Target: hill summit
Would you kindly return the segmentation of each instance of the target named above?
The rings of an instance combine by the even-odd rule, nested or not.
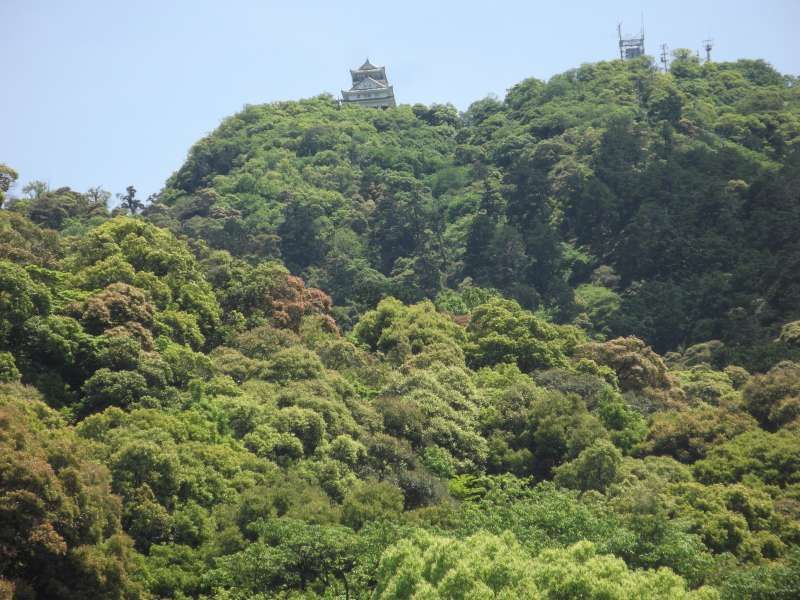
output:
[[[637,334],[663,353],[714,340],[721,340],[730,359],[756,366],[784,324],[800,317],[800,217],[797,193],[800,96],[796,78],[781,75],[761,60],[701,64],[689,51],[678,51],[669,73],[662,73],[646,58],[584,65],[543,82],[532,78],[513,87],[502,101],[486,97],[461,115],[450,105],[406,106],[379,112],[335,104],[329,97],[248,107],[195,145],[150,212],[153,221],[242,257],[273,256],[333,296],[340,320],[346,324],[387,294],[409,302],[439,297],[442,304],[465,287],[493,288],[561,321],[585,324],[598,336]]]

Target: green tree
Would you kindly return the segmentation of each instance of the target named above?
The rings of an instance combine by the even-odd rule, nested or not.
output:
[[[100,368],[92,376],[87,379],[82,388],[83,398],[78,412],[82,416],[113,406],[124,408],[130,408],[147,393],[147,383],[144,377],[138,373],[131,371],[112,371],[107,368]]]
[[[5,200],[5,195],[14,184],[18,177],[18,173],[10,167],[0,162],[0,208],[2,208]]]
[[[34,281],[23,268],[7,261],[0,261],[0,320],[0,347],[10,347],[7,345],[18,343],[24,322],[29,318],[40,314],[45,315],[50,311],[51,303],[51,295],[45,286]]]
[[[118,194],[119,204],[120,208],[126,211],[132,215],[136,214],[144,208],[144,203],[139,199],[136,196],[137,191],[134,186],[127,186],[125,194]]]
[[[357,530],[362,528],[366,524],[381,519],[390,520],[396,518],[403,510],[403,494],[397,487],[387,482],[374,482],[366,481],[357,485],[345,498],[343,505],[342,522],[346,525]]]
[[[111,492],[111,476],[106,468],[90,459],[91,449],[68,428],[59,416],[43,404],[36,393],[17,384],[13,387],[0,386],[0,513],[3,525],[0,529],[0,570],[5,592],[16,589],[19,595],[59,599],[94,596],[104,598],[136,597],[138,589],[131,579],[136,566],[131,539],[122,531],[120,500]]]
[[[555,482],[562,486],[583,491],[592,490],[603,491],[616,480],[622,461],[622,454],[614,445],[607,441],[601,440],[583,450],[574,460],[555,468]]]
[[[781,362],[764,375],[757,375],[751,378],[742,390],[745,408],[757,419],[762,426],[770,430],[774,430],[800,417],[800,364],[788,362]]]
[[[468,330],[469,336],[467,354],[471,364],[476,367],[515,361],[521,370],[527,371],[567,365],[567,354],[572,352],[581,339],[579,331],[575,329],[553,325],[525,310],[515,301],[501,299],[493,299],[473,310]]]
[[[322,592],[336,590],[350,598],[349,575],[356,561],[358,542],[351,530],[340,526],[315,525],[292,519],[275,519],[258,522],[254,528],[258,535],[258,541],[240,552],[223,558],[219,561],[220,566],[210,574],[215,587],[253,594],[260,593],[264,590],[294,590]]]

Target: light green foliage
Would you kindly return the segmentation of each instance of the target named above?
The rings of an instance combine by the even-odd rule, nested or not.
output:
[[[765,558],[773,559],[782,555],[786,547],[780,538],[792,538],[797,535],[797,527],[784,521],[773,505],[773,500],[764,492],[751,489],[743,485],[724,486],[720,485],[705,486],[688,482],[671,485],[667,491],[667,502],[671,513],[677,517],[688,519],[692,526],[692,530],[701,536],[706,546],[715,553],[729,552],[740,558],[758,562]]]
[[[722,370],[728,377],[735,389],[739,390],[748,380],[751,374],[745,369],[736,365],[728,365]]]
[[[51,269],[57,266],[63,254],[63,250],[60,239],[57,233],[49,230],[43,230],[18,213],[4,210],[0,212],[0,259],[20,264],[29,264]]]
[[[597,412],[604,426],[608,431],[612,442],[625,453],[630,453],[647,435],[647,425],[645,419],[640,413],[629,406],[621,399],[613,398],[600,402]]]
[[[738,395],[734,393],[735,388],[731,379],[726,372],[715,371],[706,365],[698,365],[684,371],[672,371],[690,402],[703,402],[715,405],[726,402],[730,404],[737,403]]]
[[[432,473],[440,477],[446,478],[450,478],[455,475],[456,467],[455,462],[452,456],[447,450],[435,445],[426,447],[423,453],[422,460],[425,467]]]
[[[96,352],[97,341],[87,334],[76,320],[69,317],[51,315],[44,317],[33,317],[27,320],[24,327],[25,339],[24,345],[29,355],[41,364],[54,367],[82,369],[82,362],[91,363]]]
[[[351,467],[356,467],[366,459],[366,449],[364,445],[347,435],[339,435],[331,441],[329,448],[330,455],[337,460]]]
[[[205,339],[198,325],[197,318],[193,314],[181,311],[169,310],[161,313],[157,318],[157,327],[162,329],[164,334],[180,344],[189,346],[195,349],[201,348],[205,344]]]
[[[455,513],[452,527],[462,535],[470,535],[484,530],[498,535],[506,531],[511,531],[524,547],[534,554],[547,547],[564,547],[585,539],[609,547],[631,543],[628,539],[630,533],[623,529],[619,520],[610,512],[595,510],[591,505],[579,501],[577,492],[556,487],[551,481],[532,486],[530,480],[521,479],[505,474],[497,476],[486,476],[478,478],[465,476],[452,480],[451,487],[454,496],[464,501]]]
[[[534,558],[527,554],[510,534],[499,537],[484,533],[459,541],[419,532],[413,538],[399,542],[384,552],[377,575],[378,582],[375,597],[383,600],[419,598],[511,598],[550,599],[576,597],[591,599],[676,598],[714,599],[719,597],[712,589],[688,591],[682,579],[666,569],[655,571],[630,571],[620,559],[597,554],[592,543],[584,542],[563,550],[546,550]]]
[[[544,321],[530,312],[522,309],[518,303],[509,300],[493,299],[473,310],[468,329],[469,334],[468,355],[471,364],[477,367],[509,362],[515,362],[522,371],[528,371],[566,365],[566,356],[573,351],[582,338],[579,330],[566,327],[560,327]]]
[[[242,440],[246,448],[258,456],[269,459],[282,465],[302,457],[305,451],[303,441],[291,433],[279,432],[269,425],[261,425],[256,427],[250,432],[243,436]]]
[[[462,542],[446,538],[440,538],[424,532],[419,532],[413,538],[399,542],[385,551],[381,559],[377,574],[378,585],[375,591],[375,598],[386,600],[418,598],[456,598],[463,597],[486,598],[540,598],[531,567],[530,559],[511,536],[500,538],[487,534],[477,534]]]
[[[350,324],[390,293],[408,303],[438,297],[440,309],[464,315],[474,304],[466,290],[496,290],[530,308],[546,308],[562,322],[586,323],[588,332],[607,338],[636,334],[661,353],[717,339],[725,344],[727,358],[750,367],[765,368],[764,354],[791,352],[771,347],[775,324],[796,321],[797,294],[786,266],[797,264],[797,206],[791,191],[796,188],[800,116],[796,80],[757,60],[702,64],[686,50],[678,50],[669,73],[662,73],[650,59],[587,63],[543,81],[527,79],[510,88],[505,98],[478,100],[461,116],[451,106],[401,106],[387,112],[340,106],[329,96],[245,107],[192,147],[186,160],[144,214],[156,224],[251,262],[280,257],[291,271],[333,294],[340,324]],[[230,291],[266,289],[255,263]],[[18,209],[36,219],[61,215],[46,203],[33,212],[27,199]],[[60,198],[65,210],[80,203],[68,193],[40,195]],[[88,218],[83,209],[68,220]]]
[[[456,118],[443,120],[426,112],[415,114],[409,106],[381,113],[356,107],[339,110],[329,97],[321,97],[301,102],[254,106],[226,120],[221,130],[194,145],[188,161],[171,180],[155,218],[238,255],[282,256],[293,273],[309,268],[315,283],[333,291],[337,304],[369,307],[393,288],[406,294],[405,300],[419,299],[421,290],[433,297],[438,290],[445,266],[443,259],[432,256],[432,251],[446,252],[437,235],[444,232],[431,217],[435,214],[434,199],[454,196],[464,185],[465,176],[452,169]],[[233,160],[245,146],[250,149],[246,169],[233,168]],[[366,224],[385,227],[386,235],[372,237],[364,235]],[[455,177],[439,176],[428,185],[427,178],[450,167]],[[428,252],[413,252],[418,247],[426,247]],[[367,244],[377,250],[374,259]]]
[[[130,263],[122,256],[118,254],[114,254],[96,262],[93,264],[84,268],[76,274],[74,279],[76,287],[87,290],[92,290],[101,289],[115,282],[119,282],[129,284],[133,284],[136,274]]]
[[[712,576],[715,557],[697,533],[691,531],[692,524],[685,519],[676,519],[674,513],[670,512],[670,499],[662,491],[672,482],[684,482],[690,479],[688,471],[670,459],[656,459],[649,457],[642,462],[623,464],[620,483],[612,485],[610,503],[597,506],[602,510],[606,505],[615,515],[618,529],[615,536],[610,539],[609,548],[631,566],[651,568],[667,566],[683,577],[694,587],[709,582]]]
[[[430,347],[439,344],[452,348],[457,353],[465,338],[463,330],[444,314],[438,313],[433,304],[429,302],[408,306],[393,298],[388,298],[381,301],[375,310],[365,314],[356,326],[353,333],[356,339],[374,351],[382,352],[395,364],[401,364],[414,355],[419,354]]]
[[[792,347],[800,346],[800,321],[793,321],[782,326],[780,335],[778,340]]]
[[[754,430],[740,435],[725,443],[711,449],[706,458],[695,464],[695,472],[698,479],[707,483],[733,483],[753,478],[769,485],[784,486],[800,483],[800,441],[795,431],[782,431],[775,433],[769,433],[762,430]]]
[[[185,386],[196,378],[207,378],[211,373],[211,361],[207,356],[201,353],[195,352],[188,347],[160,338],[158,346],[159,353],[171,373],[172,383],[179,386]]]
[[[407,439],[415,448],[432,444],[447,450],[459,470],[472,470],[482,466],[486,458],[486,442],[477,431],[480,397],[469,381],[469,374],[461,367],[441,367],[430,371],[412,370],[408,375],[393,378],[376,399],[376,408],[382,417],[386,431],[398,437]]]

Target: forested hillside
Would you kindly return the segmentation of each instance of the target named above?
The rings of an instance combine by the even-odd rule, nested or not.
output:
[[[186,164],[174,175],[150,214],[154,222],[242,257],[269,256],[282,259],[289,269],[329,292],[347,323],[388,293],[410,303],[465,284],[493,288],[563,322],[578,322],[604,338],[634,333],[664,353],[714,339],[722,341],[721,358],[764,369],[774,357],[772,343],[784,323],[800,318],[800,209],[797,201],[800,127],[800,87],[761,61],[699,64],[693,55],[679,52],[668,75],[657,71],[648,60],[585,65],[544,82],[530,79],[512,88],[503,102],[491,99],[476,102],[462,117],[450,106],[406,106],[390,111],[371,111],[349,106],[339,109],[330,98],[248,107],[192,148]]]
[[[187,160],[145,208],[131,187],[113,211],[101,188],[84,193],[32,183],[15,196],[13,168],[0,167],[0,598],[29,599],[492,599],[795,599],[800,591],[800,87],[761,61],[704,64],[679,51],[669,74],[658,72],[647,59],[586,65],[543,82],[526,79],[501,100],[481,99],[462,115],[450,106],[402,106],[384,111],[339,106],[329,97],[248,107],[191,148]]]

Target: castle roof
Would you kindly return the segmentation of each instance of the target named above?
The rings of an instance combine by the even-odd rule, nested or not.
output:
[[[365,77],[353,85],[351,89],[354,90],[360,90],[377,89],[389,87],[387,85],[370,77]]]
[[[374,70],[378,69],[379,68],[371,64],[368,58],[367,58],[365,62],[362,66],[358,68],[359,71]]]

